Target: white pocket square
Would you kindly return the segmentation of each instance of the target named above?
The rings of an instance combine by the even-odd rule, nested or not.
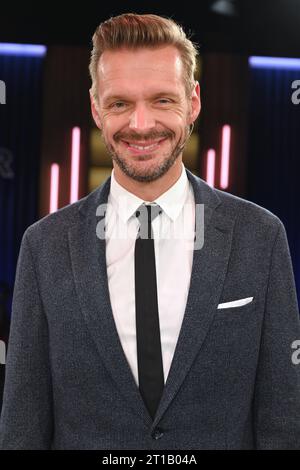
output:
[[[253,297],[247,297],[249,298],[245,298],[233,301],[223,303],[219,304],[217,308],[219,309],[223,309],[228,308],[237,307],[245,305],[253,301]]]

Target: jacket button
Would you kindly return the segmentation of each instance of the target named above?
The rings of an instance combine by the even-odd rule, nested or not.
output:
[[[164,434],[164,433],[161,429],[157,428],[157,430],[156,428],[152,435],[153,439],[157,440],[162,438]]]

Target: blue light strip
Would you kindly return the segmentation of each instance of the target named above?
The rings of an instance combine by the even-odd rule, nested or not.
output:
[[[40,45],[21,44],[5,43],[0,43],[0,55],[8,55],[25,56],[29,56],[44,57],[46,54],[47,50],[46,46]]]
[[[257,56],[250,56],[249,59],[249,65],[253,68],[265,68],[273,69],[277,68],[281,69],[285,69],[300,70],[300,59],[292,58],[269,57]]]

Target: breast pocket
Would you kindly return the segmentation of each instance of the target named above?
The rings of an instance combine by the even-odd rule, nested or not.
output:
[[[245,302],[245,303],[237,301],[233,301],[231,307],[231,303],[227,302],[223,302],[218,305],[220,306],[224,306],[224,308],[217,308],[215,312],[214,320],[218,322],[219,321],[227,321],[248,320],[255,317],[255,313],[256,301],[254,296],[251,301]],[[229,308],[226,304],[230,305]]]

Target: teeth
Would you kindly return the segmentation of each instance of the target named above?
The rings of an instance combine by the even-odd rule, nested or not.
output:
[[[153,144],[149,146],[140,146],[132,144],[130,144],[130,148],[131,147],[141,150],[148,150],[153,148],[157,146],[158,143],[154,143],[156,144]]]

